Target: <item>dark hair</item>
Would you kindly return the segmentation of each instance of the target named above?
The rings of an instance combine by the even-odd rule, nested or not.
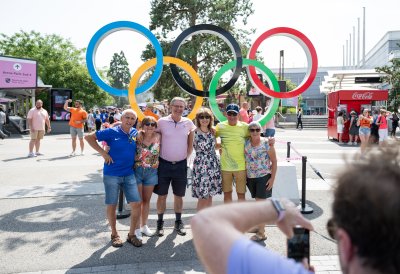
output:
[[[143,128],[143,125],[147,123],[155,122],[156,124],[155,128],[157,128],[157,120],[152,116],[145,116],[141,122],[141,128]]]
[[[400,254],[399,249],[400,235],[400,155],[398,145],[388,143],[387,147],[383,146],[366,154],[364,159],[355,161],[347,166],[345,171],[340,175],[334,192],[333,213],[333,219],[337,226],[347,232],[352,242],[357,248],[357,253],[363,265],[378,270],[382,273],[391,274],[400,273]]]
[[[195,124],[199,129],[200,127],[200,122],[199,117],[206,114],[210,116],[210,122],[208,126],[209,131],[210,130],[214,123],[214,118],[213,114],[210,109],[203,107],[201,107],[196,114],[195,120]]]

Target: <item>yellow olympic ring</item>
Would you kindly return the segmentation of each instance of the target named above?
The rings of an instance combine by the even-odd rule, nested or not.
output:
[[[137,85],[140,79],[145,72],[156,65],[156,57],[147,61],[139,67],[132,77],[130,83],[129,82],[128,95],[129,101],[132,109],[136,111],[139,121],[143,120],[145,116],[139,107],[137,103],[135,95],[136,91]],[[167,56],[163,56],[163,64],[174,64],[178,66],[186,72],[193,80],[196,89],[203,90],[203,86],[200,78],[195,70],[189,64],[178,58]],[[195,119],[195,116],[198,110],[202,105],[203,101],[203,97],[199,96],[196,96],[196,100],[192,110],[187,117],[191,120]]]

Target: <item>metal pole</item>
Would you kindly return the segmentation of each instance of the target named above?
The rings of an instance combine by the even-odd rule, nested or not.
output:
[[[287,142],[287,158],[290,158],[290,148],[291,142]],[[286,161],[291,161],[289,159]]]
[[[130,216],[130,212],[125,210],[124,209],[124,194],[122,188],[120,188],[119,191],[118,207],[117,212],[117,219],[121,219],[126,218]]]
[[[313,208],[306,204],[306,168],[307,158],[306,156],[302,156],[302,198],[301,205],[298,206],[302,214],[309,214],[313,213]]]

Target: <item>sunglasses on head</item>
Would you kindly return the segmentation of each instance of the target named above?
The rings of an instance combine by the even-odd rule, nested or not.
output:
[[[155,127],[156,125],[156,123],[154,122],[148,122],[143,125],[148,126],[150,126]]]
[[[251,132],[260,132],[260,128],[252,128],[248,130]]]
[[[235,112],[227,112],[227,115],[230,116],[236,116],[239,114]]]
[[[198,118],[202,120],[203,119],[209,119],[212,117],[208,115],[200,115]]]

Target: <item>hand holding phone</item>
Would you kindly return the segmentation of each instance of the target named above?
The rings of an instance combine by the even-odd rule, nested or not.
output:
[[[298,262],[302,262],[304,258],[307,258],[309,264],[310,262],[310,234],[308,229],[300,227],[293,227],[294,235],[291,239],[287,239],[287,254],[288,258],[291,258]]]

